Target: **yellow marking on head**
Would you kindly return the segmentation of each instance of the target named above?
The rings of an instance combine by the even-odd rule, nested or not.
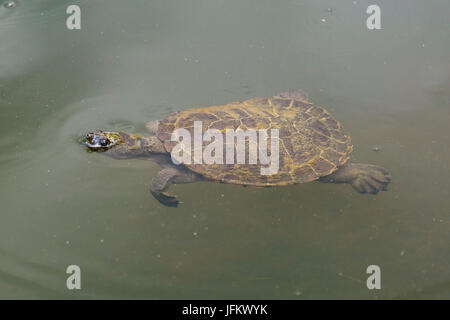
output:
[[[109,140],[114,141],[121,141],[121,136],[118,134],[114,132],[106,132],[108,133],[104,133],[104,134]]]

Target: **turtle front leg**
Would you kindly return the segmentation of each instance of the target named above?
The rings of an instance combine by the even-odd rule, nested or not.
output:
[[[319,181],[333,183],[350,183],[354,189],[361,193],[365,193],[376,194],[380,191],[386,191],[387,187],[391,180],[391,175],[385,169],[375,165],[367,164],[351,164],[351,163],[343,166],[330,175],[322,177]]]
[[[198,174],[173,166],[167,167],[158,172],[151,182],[150,191],[155,198],[162,204],[166,206],[173,207],[177,207],[179,203],[175,196],[173,196],[165,192],[171,184],[178,184],[194,182],[201,180],[201,178]]]

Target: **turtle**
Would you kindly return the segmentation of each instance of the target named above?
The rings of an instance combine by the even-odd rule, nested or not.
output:
[[[349,136],[344,133],[342,126],[329,112],[311,102],[302,90],[291,90],[266,98],[253,98],[224,105],[201,108],[193,108],[173,113],[161,120],[151,121],[146,124],[148,135],[115,131],[104,131],[98,130],[87,133],[83,142],[91,152],[95,151],[117,159],[137,158],[155,160],[162,168],[153,179],[150,186],[150,192],[162,205],[176,208],[180,202],[175,196],[167,192],[170,185],[203,181],[217,181],[236,185],[260,187],[278,187],[315,181],[340,184],[344,183],[349,184],[360,193],[376,194],[380,191],[386,191],[392,177],[386,169],[372,164],[347,163],[353,148]],[[237,152],[230,157],[231,161],[216,161],[228,156],[223,154],[228,150],[238,151],[238,140],[233,140],[218,147],[211,154],[218,157],[213,162],[199,161],[189,153],[187,159],[192,161],[181,161],[173,154],[178,145],[178,155],[184,153],[179,150],[193,145],[187,139],[184,145],[180,143],[181,139],[174,139],[175,132],[182,132],[195,135],[195,126],[201,129],[201,133],[212,132],[216,134],[232,132],[265,132],[267,155],[277,153],[278,169],[262,175],[262,163],[250,162],[250,150],[239,163]],[[263,139],[252,140],[244,135],[244,140],[240,140],[245,146],[245,152],[251,149],[251,141],[259,149],[263,144]],[[203,138],[194,150],[205,151],[213,139],[207,139]],[[268,143],[269,130],[273,139],[274,145]]]

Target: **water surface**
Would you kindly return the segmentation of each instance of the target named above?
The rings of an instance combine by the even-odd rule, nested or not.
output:
[[[368,31],[365,25],[367,1],[249,1],[115,1],[77,1],[81,8],[82,30],[66,30],[66,8],[72,1],[50,0],[31,1],[17,0],[15,8],[0,7],[0,108],[0,298],[146,298],[150,299],[211,298],[296,299],[328,298],[359,298],[380,299],[403,298],[450,298],[450,197],[449,193],[450,47],[449,1],[378,1],[382,14],[382,30]],[[298,88],[307,91],[312,101],[330,110],[351,136],[354,146],[351,161],[374,163],[389,169],[394,179],[388,191],[375,196],[359,194],[349,186],[313,183],[284,188],[253,189],[208,182],[176,186],[171,189],[184,203],[177,209],[164,207],[149,195],[148,184],[159,169],[154,162],[138,160],[119,161],[84,152],[77,139],[92,128],[144,132],[144,122],[163,118],[172,112],[260,96],[271,96],[283,90]],[[82,291],[69,291],[66,287],[66,268],[73,263],[82,269]],[[365,285],[367,265],[380,265],[382,272],[382,290],[369,291]]]

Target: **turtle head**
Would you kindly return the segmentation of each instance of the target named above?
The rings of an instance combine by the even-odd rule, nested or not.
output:
[[[87,147],[88,152],[101,152],[113,157],[126,158],[132,155],[133,153],[130,147],[138,142],[129,135],[122,132],[114,132],[94,131],[87,134],[83,140],[83,144]]]
[[[120,159],[131,158],[149,155],[165,151],[161,142],[155,137],[144,137],[139,135],[126,133],[118,131],[119,132],[105,132],[100,130],[87,133],[82,142],[87,148],[88,152],[100,152],[112,157]]]
[[[120,132],[112,132],[94,131],[86,134],[83,144],[87,146],[92,151],[106,151],[110,149],[123,142]]]

